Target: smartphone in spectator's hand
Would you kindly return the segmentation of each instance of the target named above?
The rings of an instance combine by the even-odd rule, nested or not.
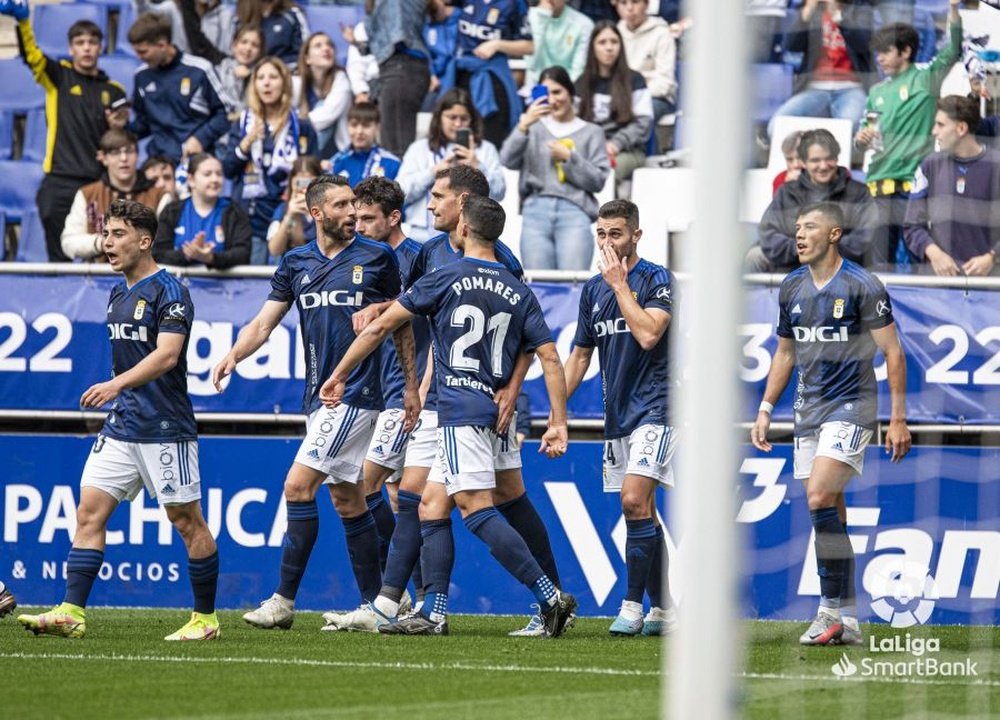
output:
[[[471,130],[468,128],[461,128],[456,131],[456,144],[466,148],[471,148]]]
[[[531,95],[531,102],[533,103],[540,98],[544,98],[546,103],[548,102],[548,88],[543,84],[537,84],[532,88]]]

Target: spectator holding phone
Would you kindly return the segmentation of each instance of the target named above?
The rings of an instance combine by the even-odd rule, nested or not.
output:
[[[483,123],[468,92],[459,88],[453,88],[444,94],[438,102],[433,113],[427,138],[414,141],[405,153],[396,179],[406,195],[404,213],[410,226],[409,237],[422,242],[436,234],[432,218],[427,210],[430,189],[434,183],[436,173],[456,163],[463,163],[479,169],[485,175],[490,186],[490,198],[499,201],[504,197],[506,189],[503,171],[496,146],[483,137]]]
[[[153,256],[158,263],[179,266],[203,265],[210,268],[223,269],[248,263],[250,257],[251,231],[249,218],[242,208],[227,197],[222,197],[223,175],[221,162],[215,156],[200,152],[189,159],[187,185],[191,193],[187,199],[171,202],[161,213],[153,246]]]
[[[267,233],[268,250],[270,257],[278,259],[286,252],[316,239],[316,230],[315,221],[307,209],[305,197],[307,188],[311,181],[323,173],[322,166],[318,158],[311,156],[299,156],[292,166],[286,199],[275,211]]]
[[[598,204],[595,194],[602,189],[611,171],[604,132],[600,126],[577,117],[574,107],[575,88],[565,69],[555,66],[542,71],[541,82],[548,94],[537,96],[523,113],[515,129],[503,144],[500,155],[503,166],[520,171],[519,187],[522,206],[523,226],[521,241],[521,258],[525,269],[589,270],[594,246],[591,225],[597,218]]]

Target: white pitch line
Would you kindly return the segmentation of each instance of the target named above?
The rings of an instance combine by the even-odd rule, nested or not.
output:
[[[65,660],[99,662],[204,663],[322,667],[366,669],[432,671],[448,670],[471,671],[495,671],[499,672],[641,677],[660,677],[660,671],[651,671],[594,667],[495,665],[463,663],[437,663],[338,661],[301,658],[222,657],[206,657],[102,654],[92,655],[61,653],[0,653],[0,659],[20,659]],[[915,677],[836,677],[820,675],[743,672],[734,677],[749,680],[767,680],[813,682],[822,681],[831,682],[876,683],[939,686],[959,685],[969,687],[1000,687],[1000,681],[984,679],[942,679]]]

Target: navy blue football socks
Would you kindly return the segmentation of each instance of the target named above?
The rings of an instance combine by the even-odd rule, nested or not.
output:
[[[851,550],[849,541],[844,526],[840,521],[836,507],[829,507],[809,511],[815,533],[815,546],[821,594],[820,606],[832,609],[839,609],[841,603],[842,583],[844,579],[845,569]]]
[[[626,553],[627,587],[625,600],[641,604],[646,589],[651,567],[656,551],[657,536],[654,518],[645,518],[633,520],[626,519]]]
[[[649,597],[651,607],[665,609],[672,605],[668,594],[664,595],[664,580],[667,576],[669,557],[664,546],[664,532],[662,526],[657,524],[655,529],[656,533],[656,541],[646,583],[646,593]],[[665,598],[668,604],[663,605]]]
[[[847,536],[848,545],[850,552],[846,559],[840,595],[840,602],[842,615],[856,616],[855,577],[856,568],[855,561],[855,557],[848,533],[847,524],[842,524],[844,535]]]
[[[375,521],[378,538],[380,568],[383,573],[386,567],[389,547],[396,524],[395,517],[389,504],[384,499],[382,490],[366,495],[366,504]]]
[[[504,568],[519,581],[530,588],[545,574],[530,552],[524,540],[501,516],[495,507],[487,507],[465,516],[464,521],[467,528],[489,546],[491,553]]]
[[[81,607],[85,607],[94,582],[103,563],[104,551],[100,550],[71,548],[68,556],[65,602]]]
[[[343,518],[343,523],[349,557],[358,587],[364,602],[371,602],[378,596],[382,583],[381,571],[379,563],[379,540],[375,520],[371,512],[367,510],[354,518]]]
[[[560,586],[560,580],[548,533],[546,528],[528,495],[524,493],[520,497],[496,506],[513,529],[523,538],[531,553],[545,574],[556,586]]]
[[[435,617],[435,607],[441,604],[441,595],[446,608],[451,575],[454,564],[455,549],[450,519],[424,521],[420,523],[422,542],[420,557],[426,597],[421,613],[432,620],[438,621],[442,618]]]
[[[294,600],[318,535],[319,524],[318,509],[315,499],[305,502],[287,502],[287,527],[284,539],[279,583],[276,593],[287,599]]]
[[[420,566],[421,536],[421,525],[418,514],[421,496],[401,489],[397,494],[398,515],[388,551],[388,556],[383,577],[382,594],[398,603],[411,574],[417,574]],[[417,584],[418,591],[423,589]]]
[[[194,611],[203,614],[210,614],[214,612],[219,571],[219,556],[217,551],[210,556],[199,559],[189,559],[188,564],[189,575],[194,597]]]

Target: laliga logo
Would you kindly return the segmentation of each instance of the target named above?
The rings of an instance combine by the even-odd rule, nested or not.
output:
[[[927,567],[915,562],[905,560],[901,557],[898,561],[890,564],[884,572],[873,578],[871,591],[872,597],[871,608],[873,612],[896,628],[904,628],[926,623],[930,618],[940,594],[934,579],[930,574]]]
[[[858,672],[858,668],[848,657],[846,653],[843,653],[842,658],[831,667],[832,673],[839,677],[849,677],[854,675]]]

